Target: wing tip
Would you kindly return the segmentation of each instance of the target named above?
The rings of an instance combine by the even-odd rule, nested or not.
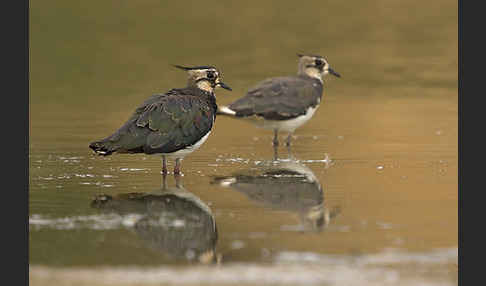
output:
[[[107,156],[112,154],[113,152],[112,150],[108,150],[103,144],[103,142],[93,142],[89,144],[89,148],[90,148],[98,155]]]

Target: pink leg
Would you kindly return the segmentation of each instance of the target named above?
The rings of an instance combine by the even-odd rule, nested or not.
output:
[[[279,145],[278,136],[278,129],[274,129],[274,136],[272,144],[273,142],[273,146],[277,146]]]
[[[174,173],[176,175],[180,175],[181,173],[181,162],[180,164],[181,159],[180,158],[176,158],[175,162]]]
[[[291,139],[292,135],[293,134],[289,133],[285,143],[286,143],[286,145],[287,147],[291,145]]]
[[[165,156],[162,156],[162,172],[165,176],[168,173],[167,168],[167,161]]]

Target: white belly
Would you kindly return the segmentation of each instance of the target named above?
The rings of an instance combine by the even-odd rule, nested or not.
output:
[[[267,129],[273,129],[271,130],[277,129],[286,132],[294,132],[297,128],[301,126],[309,120],[313,116],[315,112],[318,107],[318,106],[308,108],[305,114],[295,118],[287,120],[259,120],[255,123],[261,127]]]
[[[170,158],[183,158],[187,155],[198,149],[207,139],[209,136],[211,132],[210,130],[207,134],[194,144],[185,148],[172,153],[161,153],[161,155],[166,156]]]

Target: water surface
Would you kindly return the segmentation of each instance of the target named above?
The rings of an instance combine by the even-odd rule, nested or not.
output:
[[[261,281],[274,284],[373,285],[457,285],[458,218],[457,213],[458,122],[457,89],[457,2],[382,1],[338,3],[325,1],[298,3],[292,1],[224,3],[206,6],[204,2],[179,3],[150,1],[136,4],[129,1],[67,3],[60,1],[35,1],[31,3],[30,128],[29,169],[29,255],[31,283],[47,286],[53,277],[66,284],[73,279],[92,286],[115,283],[164,284],[257,284]],[[264,77],[295,74],[298,51],[324,55],[342,78],[326,78],[323,102],[310,122],[296,131],[290,152],[281,145],[275,162],[271,133],[240,121],[218,116],[213,132],[204,145],[182,162],[183,176],[162,178],[160,157],[143,155],[94,156],[87,145],[117,129],[138,105],[152,93],[185,85],[185,74],[168,64],[216,65],[234,91],[217,90],[218,104],[228,104]]]

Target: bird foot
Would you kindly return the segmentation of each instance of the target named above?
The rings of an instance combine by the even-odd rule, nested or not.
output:
[[[184,174],[180,171],[174,171],[172,174],[175,176],[184,176]],[[161,175],[166,176],[172,173],[168,171],[161,171],[160,173]]]

